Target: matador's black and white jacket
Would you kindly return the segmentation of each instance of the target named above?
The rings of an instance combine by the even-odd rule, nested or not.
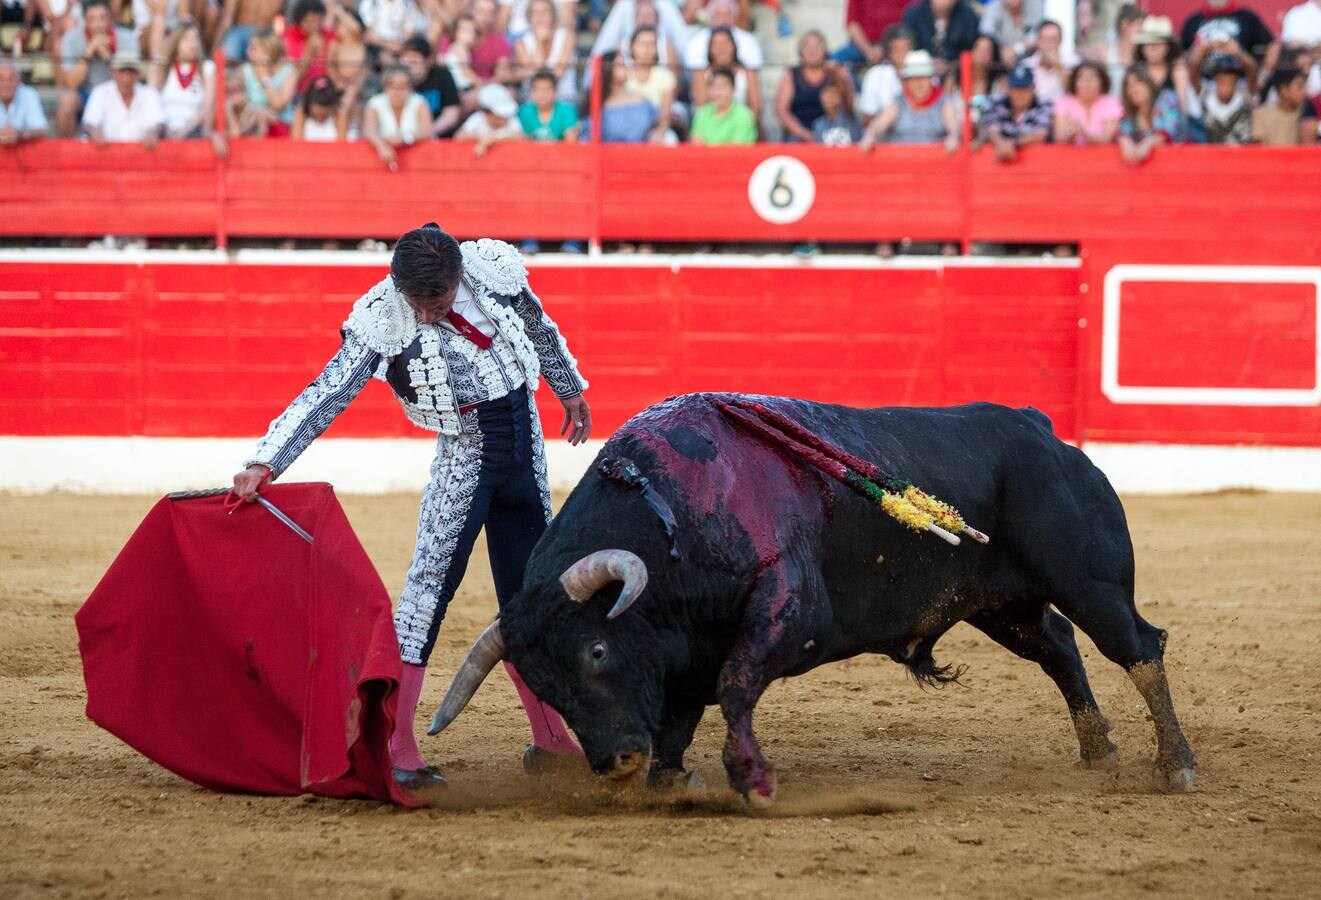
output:
[[[505,242],[486,239],[462,243],[463,281],[480,309],[497,330],[489,352],[447,329],[422,324],[389,275],[358,299],[343,326],[343,346],[322,372],[271,425],[247,464],[268,465],[277,477],[343,411],[372,376],[389,383],[408,418],[420,427],[453,438],[472,428],[475,419],[461,415],[460,408],[505,395],[521,387],[533,392],[543,377],[561,400],[577,395],[588,387],[554,322],[545,313],[528,283],[527,271],[517,250]]]

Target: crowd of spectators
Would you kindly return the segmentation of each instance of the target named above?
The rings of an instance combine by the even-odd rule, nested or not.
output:
[[[832,50],[819,30],[797,36],[797,59],[774,79],[764,78],[765,52],[749,25],[749,0],[184,0],[5,0],[0,7],[18,35],[0,53],[0,146],[52,136],[153,145],[160,140],[209,140],[224,154],[227,140],[239,137],[366,142],[387,167],[397,168],[400,148],[430,140],[470,141],[478,156],[505,140],[574,141],[597,132],[603,141],[722,145],[777,140],[869,148],[884,142],[958,145],[966,106],[975,137],[1006,162],[1031,143],[1114,144],[1125,161],[1139,164],[1162,145],[1188,142],[1306,144],[1318,140],[1316,95],[1321,94],[1321,0],[1304,0],[1287,14],[1278,38],[1255,12],[1230,0],[1211,0],[1180,25],[1130,6],[1120,8],[1112,33],[1094,34],[1090,0],[1079,0],[1077,53],[1065,49],[1061,25],[1045,19],[1042,0],[848,0],[846,44]],[[59,95],[51,124],[12,57],[42,47],[52,54]],[[600,123],[590,122],[591,58],[601,60]],[[793,29],[778,2],[770,2],[781,36]],[[970,84],[962,86],[959,56],[969,50],[972,58]],[[223,133],[217,132],[216,103],[224,105]],[[225,71],[215,70],[218,47]]]

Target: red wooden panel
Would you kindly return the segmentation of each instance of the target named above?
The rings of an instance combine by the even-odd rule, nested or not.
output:
[[[677,148],[611,145],[603,148],[602,236],[606,238],[648,238],[677,240],[730,239],[777,241],[801,239],[852,240],[957,238],[961,230],[963,167],[939,147],[888,147],[867,156],[848,149],[793,145],[757,145],[749,147],[695,147]],[[759,218],[748,200],[748,181],[755,167],[767,157],[789,155],[809,166],[816,184],[815,202],[804,218],[789,225],[776,225]]]
[[[0,154],[0,234],[13,235],[206,235],[214,233],[218,214],[216,157],[205,142],[164,142],[151,152],[136,145],[112,145],[101,147],[77,141],[41,141]]]
[[[127,145],[99,148],[82,142],[50,141],[0,154],[0,235],[207,235],[223,231],[233,236],[327,238],[392,237],[426,220],[436,220],[459,236],[583,238],[598,224],[605,238],[661,240],[846,241],[969,239],[1053,243],[1121,237],[1134,241],[1216,237],[1232,222],[1267,221],[1272,227],[1243,234],[1250,241],[1311,242],[1321,211],[1321,171],[1314,148],[1163,147],[1142,167],[1124,166],[1114,148],[1030,147],[1012,165],[997,164],[988,149],[947,155],[939,146],[881,147],[866,155],[851,149],[765,144],[748,147],[655,147],[648,145],[515,144],[499,146],[479,159],[469,145],[438,141],[402,152],[400,172],[387,172],[366,145],[243,140],[220,162],[203,142],[166,142],[153,151]],[[749,176],[758,163],[773,155],[791,155],[811,169],[816,185],[816,202],[800,221],[783,225],[768,223],[755,214],[746,195]]]
[[[633,267],[536,268],[532,281],[582,362],[600,435],[606,435],[643,407],[671,395],[698,390],[736,390],[789,394],[863,406],[987,398],[1041,406],[1067,428],[1071,418],[1073,306],[1077,270],[1002,269]],[[64,264],[41,267],[48,283],[31,282],[32,264],[0,263],[0,282],[38,285],[42,296],[42,315],[22,317],[35,331],[18,342],[0,330],[0,392],[21,400],[4,404],[0,428],[16,434],[106,433],[169,436],[237,436],[257,434],[319,370],[338,344],[338,329],[353,298],[380,278],[380,266],[206,265],[149,262],[141,267]],[[330,433],[347,437],[416,435],[386,387],[372,383]],[[93,348],[54,328],[78,309],[103,311],[99,324],[120,324],[124,334]],[[563,410],[545,389],[538,399],[548,433],[558,432]],[[87,415],[77,413],[79,402],[95,397]],[[50,285],[59,283],[63,300],[56,304]]]
[[[1122,165],[1115,147],[1034,146],[1025,149],[1014,163],[998,164],[988,146],[972,154],[968,209],[971,237],[976,240],[1039,242],[1043,243],[1123,239],[1132,242],[1222,238],[1225,230],[1246,222],[1270,223],[1269,229],[1242,229],[1244,240],[1314,242],[1315,222],[1321,219],[1321,169],[1315,149],[1205,146],[1161,147],[1146,164],[1136,167]]]
[[[1095,241],[1084,248],[1084,281],[1086,285],[1084,363],[1079,395],[1087,439],[1126,442],[1321,446],[1321,404],[1302,396],[1315,381],[1315,298],[1315,289],[1309,286],[1259,286],[1234,280],[1236,271],[1251,273],[1263,266],[1285,266],[1301,280],[1318,277],[1321,249],[1315,241],[1288,246],[1236,234],[1232,242],[1173,240],[1162,242]],[[1212,264],[1226,273],[1208,281],[1200,277],[1195,291],[1180,282],[1139,282],[1122,290],[1119,341],[1119,384],[1142,385],[1135,376],[1155,379],[1149,387],[1261,389],[1291,389],[1294,405],[1248,393],[1229,402],[1135,402],[1107,397],[1101,382],[1105,277],[1117,264],[1171,267]],[[1311,379],[1302,346],[1309,331],[1313,337]],[[1135,313],[1148,327],[1127,328],[1131,300]],[[1167,317],[1166,303],[1184,310],[1184,319]],[[1173,358],[1166,360],[1143,359],[1163,352]],[[1303,323],[1310,310],[1311,324]]]
[[[1121,292],[1122,310],[1119,355],[1120,383],[1150,386],[1260,388],[1309,388],[1317,384],[1317,290],[1315,285],[1221,283],[1127,282]]]
[[[440,221],[456,236],[584,238],[590,230],[589,156],[575,145],[509,144],[496,147],[483,157],[475,157],[471,143],[437,142],[405,149],[400,155],[400,171],[387,171],[367,145],[237,141],[225,172],[228,228],[235,234],[271,236],[344,237],[372,236],[390,238],[427,221]]]

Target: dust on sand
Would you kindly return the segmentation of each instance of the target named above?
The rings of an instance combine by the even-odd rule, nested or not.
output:
[[[1178,711],[1200,763],[1197,789],[1188,795],[1157,795],[1150,790],[1155,735],[1130,680],[1080,636],[1092,682],[1121,754],[1118,769],[1100,772],[1079,770],[1074,732],[1061,698],[1044,674],[961,625],[936,647],[940,661],[969,663],[963,686],[923,692],[887,659],[859,658],[776,683],[758,708],[758,733],[780,772],[781,799],[773,817],[746,815],[724,784],[719,711],[709,711],[688,758],[713,788],[704,795],[666,798],[628,792],[571,772],[548,781],[526,779],[518,765],[527,729],[508,681],[494,676],[451,732],[422,744],[454,783],[435,808],[411,814],[369,802],[223,795],[202,791],[148,762],[85,719],[73,615],[154,497],[0,496],[0,896],[482,897],[529,893],[553,897],[763,895],[1121,896],[1147,892],[1184,896],[1315,895],[1321,880],[1321,528],[1321,496],[1235,494],[1126,500],[1138,553],[1138,595],[1144,616],[1170,631],[1167,664]],[[494,598],[480,547],[442,633],[416,725],[423,729],[461,655],[494,611]],[[412,544],[416,497],[343,498],[353,524],[392,591],[399,588]]]

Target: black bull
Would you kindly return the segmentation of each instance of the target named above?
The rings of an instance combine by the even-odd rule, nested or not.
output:
[[[1014,653],[1039,664],[1065,697],[1086,765],[1113,765],[1116,755],[1078,653],[1071,622],[1083,630],[1106,657],[1126,670],[1151,710],[1158,743],[1156,765],[1159,784],[1178,790],[1192,782],[1194,759],[1175,715],[1162,662],[1166,633],[1143,620],[1134,606],[1134,559],[1123,508],[1107,480],[1082,452],[1056,439],[1043,413],[984,404],[947,408],[858,409],[780,398],[755,398],[854,454],[878,464],[952,505],[992,540],[955,547],[902,526],[866,499],[732,422],[710,401],[734,396],[703,394],[674,398],[640,412],[610,439],[533,552],[523,589],[473,648],[433,725],[433,733],[451,722],[501,654],[514,664],[534,691],[564,714],[596,772],[623,777],[649,763],[653,784],[684,778],[684,755],[706,706],[718,703],[729,728],[723,756],[731,785],[756,806],[773,802],[777,780],[753,733],[752,711],[771,681],[862,653],[881,653],[907,666],[922,681],[956,677],[933,662],[932,646],[952,625],[965,620]],[[631,459],[654,494],[605,472]],[[663,524],[673,510],[673,535]]]

